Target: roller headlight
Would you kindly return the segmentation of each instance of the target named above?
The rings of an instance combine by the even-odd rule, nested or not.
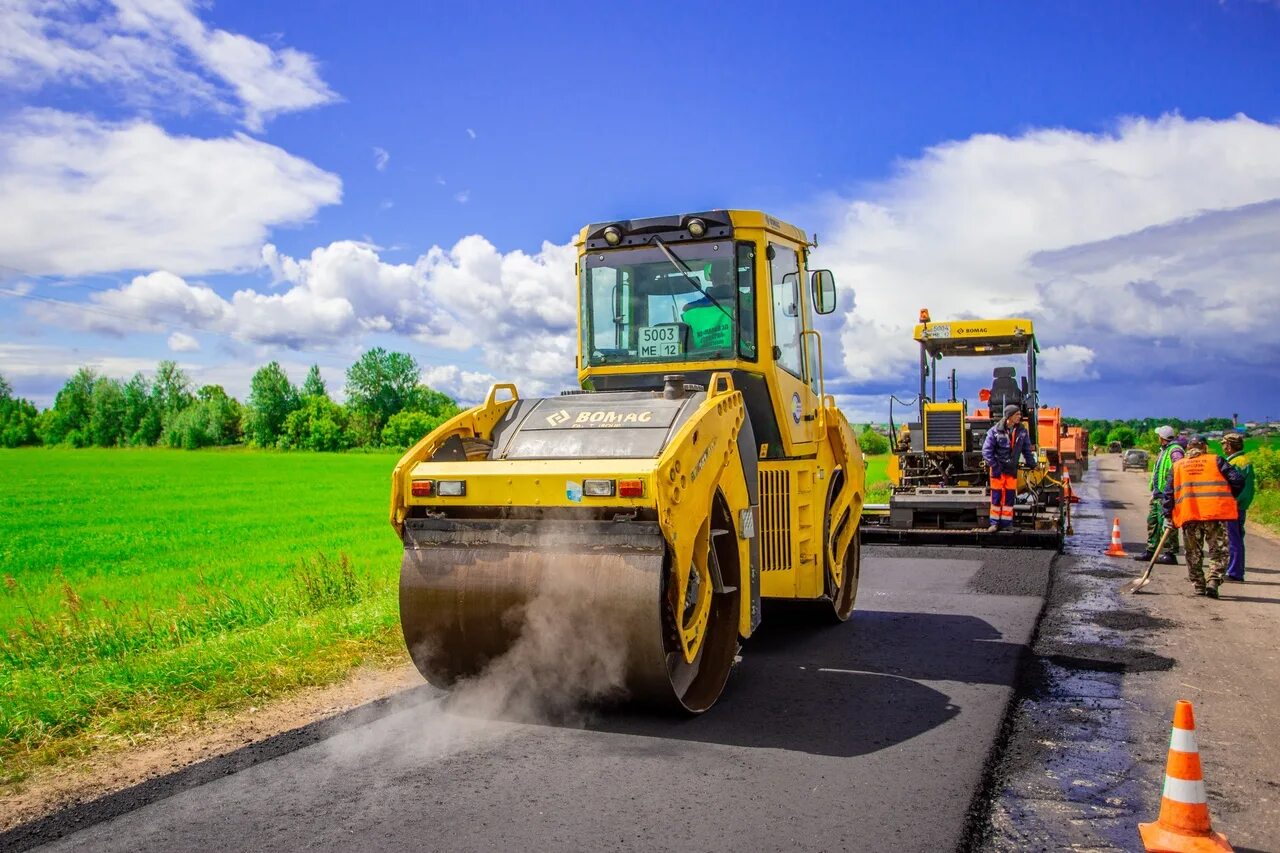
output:
[[[607,243],[612,246],[616,246],[622,241],[623,235],[621,229],[615,226],[608,226],[603,233],[604,238]]]

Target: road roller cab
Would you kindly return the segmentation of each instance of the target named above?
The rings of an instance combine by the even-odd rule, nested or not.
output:
[[[444,423],[404,455],[393,473],[391,519],[406,546],[401,581],[401,618],[411,655],[427,679],[442,686],[479,672],[517,641],[520,609],[550,590],[572,589],[573,602],[610,615],[612,641],[625,647],[627,691],[636,699],[703,711],[719,696],[742,639],[751,635],[761,620],[761,598],[809,599],[824,616],[842,622],[853,608],[859,567],[858,526],[864,499],[864,461],[848,422],[823,390],[821,337],[813,328],[814,315],[835,309],[835,281],[828,271],[807,272],[808,241],[802,231],[757,211],[711,211],[589,225],[578,235],[579,388],[552,398],[526,399],[510,384],[495,385],[481,404]]]

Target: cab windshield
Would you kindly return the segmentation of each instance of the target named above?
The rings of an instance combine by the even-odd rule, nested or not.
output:
[[[583,350],[587,365],[696,361],[756,357],[753,293],[754,251],[751,244],[736,244],[730,241],[677,243],[630,248],[592,251],[584,256],[582,266]]]

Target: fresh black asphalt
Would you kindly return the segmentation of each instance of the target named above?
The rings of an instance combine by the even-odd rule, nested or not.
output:
[[[429,687],[267,743],[1,835],[0,848],[24,849],[48,840],[47,850],[439,850],[548,849],[953,850],[965,845],[982,817],[982,785],[1042,607],[1053,554],[1041,551],[868,547],[855,616],[844,626],[818,626],[796,609],[769,609],[718,705],[700,718],[675,718],[607,710],[570,726],[484,721],[443,710]]]

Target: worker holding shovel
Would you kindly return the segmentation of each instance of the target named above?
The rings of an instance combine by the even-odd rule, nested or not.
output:
[[[1228,557],[1227,533],[1225,523],[1238,519],[1236,496],[1244,489],[1244,476],[1236,467],[1218,455],[1208,452],[1204,438],[1197,436],[1189,442],[1186,457],[1174,464],[1171,484],[1164,494],[1165,522],[1171,521],[1183,534],[1189,578],[1199,594],[1218,599],[1218,589],[1224,580]],[[1207,554],[1208,576],[1204,573]]]

